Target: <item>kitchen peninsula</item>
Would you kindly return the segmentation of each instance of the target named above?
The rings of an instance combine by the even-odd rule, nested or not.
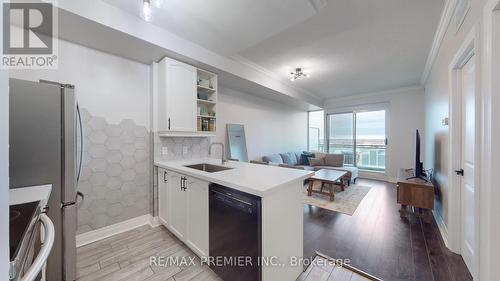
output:
[[[309,171],[231,161],[222,165],[220,160],[209,158],[167,161],[156,160],[155,164],[158,168],[159,221],[163,224],[182,241],[201,257],[234,256],[246,256],[262,258],[260,265],[246,268],[222,267],[210,267],[224,279],[236,275],[260,276],[256,280],[295,280],[302,271],[302,266],[290,264],[291,258],[303,256],[303,210],[302,195],[303,181],[314,174]]]

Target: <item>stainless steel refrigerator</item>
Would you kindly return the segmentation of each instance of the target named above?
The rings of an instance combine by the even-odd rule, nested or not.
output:
[[[77,184],[81,168],[83,145],[81,121],[76,100],[73,86],[46,81],[34,82],[15,79],[10,79],[9,83],[10,101],[9,115],[10,131],[10,189],[34,185],[47,184],[52,184],[52,191],[48,204],[48,215],[55,225],[55,239],[53,248],[47,262],[46,272],[48,281],[68,280],[76,280],[76,266]]]

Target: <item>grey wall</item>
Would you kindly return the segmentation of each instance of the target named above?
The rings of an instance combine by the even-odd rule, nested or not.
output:
[[[150,213],[150,190],[151,185],[150,168],[151,163],[150,152],[150,134],[144,126],[136,125],[132,119],[124,119],[118,124],[111,124],[101,117],[92,116],[87,109],[82,109],[82,116],[84,132],[84,145],[85,149],[82,174],[78,189],[85,194],[85,199],[78,209],[78,234],[82,233]]]

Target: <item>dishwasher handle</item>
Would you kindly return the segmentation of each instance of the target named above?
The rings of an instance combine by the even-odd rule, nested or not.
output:
[[[210,199],[218,201],[232,208],[238,209],[246,213],[251,214],[256,213],[258,209],[257,205],[251,202],[238,198],[232,196],[215,190],[211,190]]]
[[[36,279],[39,273],[46,262],[51,251],[53,246],[55,233],[54,225],[48,216],[44,214],[40,214],[40,219],[44,229],[44,237],[45,237],[38,255],[28,270],[23,276],[20,280],[23,281],[32,281]]]

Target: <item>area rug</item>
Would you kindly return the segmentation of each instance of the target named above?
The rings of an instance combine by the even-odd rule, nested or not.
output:
[[[372,187],[367,186],[357,185],[352,185],[345,188],[345,191],[341,191],[339,187],[335,186],[335,196],[334,201],[329,201],[329,196],[316,193],[312,193],[312,196],[307,196],[307,189],[308,185],[305,185],[303,191],[304,203],[326,209],[346,214],[352,216],[363,199],[367,195],[371,188]],[[313,187],[313,189],[318,190],[320,189],[320,184],[318,181]],[[327,191],[326,187],[323,191]]]

